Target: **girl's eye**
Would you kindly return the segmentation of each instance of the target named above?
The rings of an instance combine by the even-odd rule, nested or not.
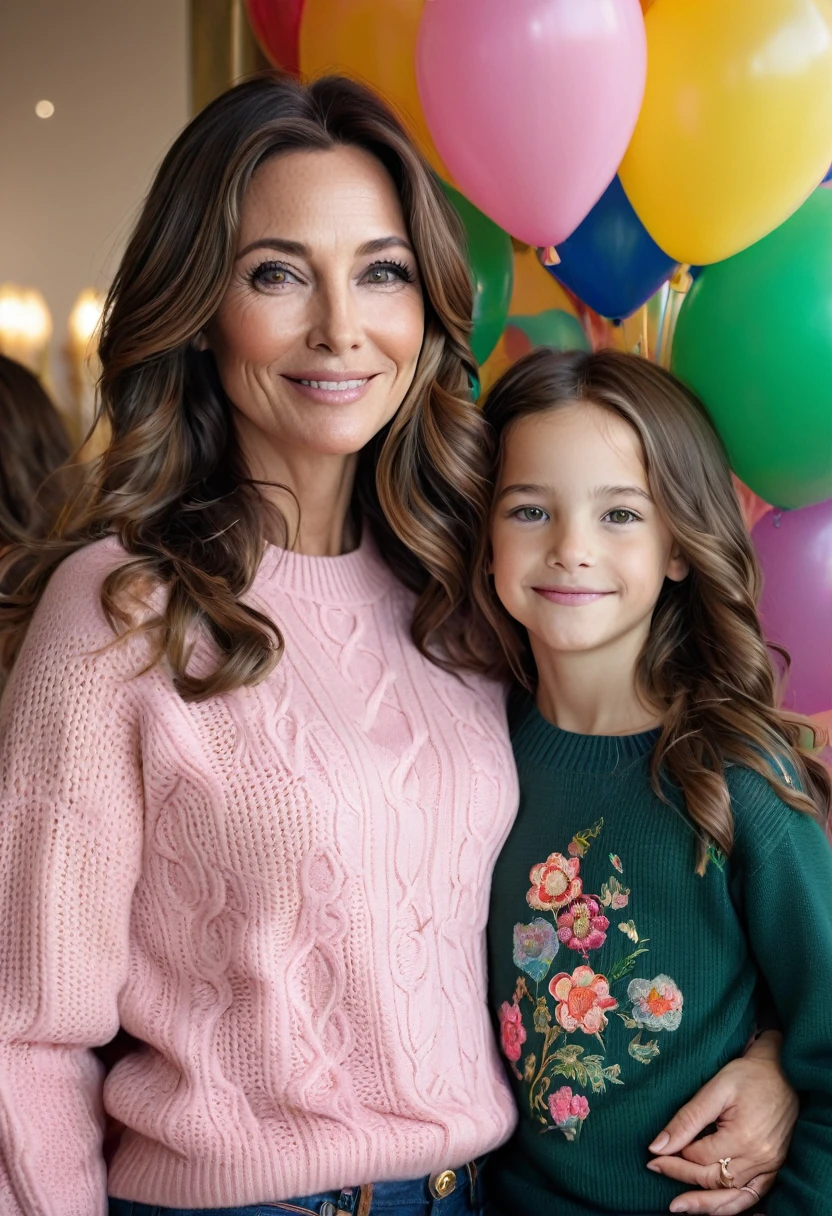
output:
[[[541,522],[548,518],[546,513],[542,508],[531,506],[517,508],[511,515],[522,522],[527,522],[534,523]]]
[[[247,276],[252,285],[262,288],[279,288],[298,281],[297,276],[283,264],[276,262],[264,262],[251,270]]]
[[[405,282],[413,282],[414,276],[409,266],[405,263],[392,261],[373,263],[365,273],[365,279],[372,285],[386,286],[391,284]]]
[[[604,516],[604,520],[616,525],[621,525],[639,521],[641,517],[634,512],[628,509],[619,508],[609,512]]]

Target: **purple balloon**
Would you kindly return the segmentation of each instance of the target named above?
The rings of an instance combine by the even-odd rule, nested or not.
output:
[[[783,706],[810,715],[826,711],[832,707],[832,499],[822,503],[794,510],[769,512],[753,528],[752,537],[761,561],[765,579],[761,608],[762,623],[767,638],[784,646],[791,656],[792,664]]]

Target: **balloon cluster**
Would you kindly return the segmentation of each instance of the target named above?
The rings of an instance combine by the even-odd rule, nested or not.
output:
[[[798,709],[832,718],[832,188],[832,0],[462,0],[246,0],[251,25],[273,62],[309,77],[336,70],[366,81],[398,110],[459,213],[467,233],[475,301],[472,343],[484,386],[533,345],[633,349],[670,367],[704,399],[725,443],[767,576],[763,612],[769,634],[795,656],[788,696]]]

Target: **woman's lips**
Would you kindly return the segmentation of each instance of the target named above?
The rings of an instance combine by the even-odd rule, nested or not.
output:
[[[550,602],[568,606],[581,606],[598,601],[614,593],[610,591],[600,591],[587,588],[558,588],[534,587],[533,590],[543,598]]]
[[[366,393],[371,382],[375,378],[375,374],[344,373],[340,375],[319,373],[317,376],[312,374],[297,376],[284,375],[284,379],[288,381],[296,391],[309,400],[324,404],[347,404],[357,401]]]

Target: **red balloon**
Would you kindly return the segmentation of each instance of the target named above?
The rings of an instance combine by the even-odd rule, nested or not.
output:
[[[295,74],[299,72],[299,39],[304,0],[245,0],[250,25],[260,46],[267,58],[277,66]]]

